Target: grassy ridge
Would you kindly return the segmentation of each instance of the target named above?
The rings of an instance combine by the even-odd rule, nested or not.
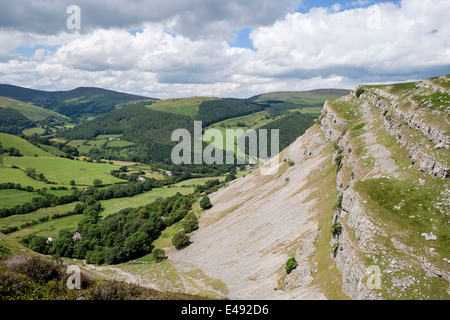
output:
[[[217,100],[217,98],[203,97],[194,97],[190,98],[180,98],[161,100],[155,102],[150,105],[147,105],[147,107],[154,110],[159,111],[167,112],[181,115],[185,115],[193,117],[198,113],[199,106],[202,102],[207,101]]]
[[[54,111],[40,107],[34,105],[30,103],[26,103],[21,101],[5,97],[0,97],[0,108],[11,108],[19,112],[28,118],[33,121],[39,121],[51,116],[58,117],[63,117],[62,115]]]
[[[0,133],[0,142],[4,148],[8,148],[13,147],[20,150],[21,154],[24,156],[34,157],[36,155],[40,157],[51,157],[51,154],[37,147],[25,140],[17,136],[9,135],[11,134]]]

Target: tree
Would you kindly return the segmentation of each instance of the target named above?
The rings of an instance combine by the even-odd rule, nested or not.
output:
[[[142,254],[144,254],[150,251],[150,239],[144,233],[140,232],[137,232],[126,238],[123,249],[127,256],[131,258],[134,258]]]
[[[101,185],[102,185],[102,180],[98,179],[94,179],[93,181],[93,185],[96,187],[97,187]]]
[[[184,219],[183,224],[184,231],[187,233],[189,233],[198,229],[198,225],[197,218],[194,213],[188,213]]]
[[[236,179],[237,178],[236,175],[235,175],[231,173],[227,175],[225,179],[225,182],[229,182]]]
[[[212,207],[212,205],[208,196],[204,196],[200,202],[200,207],[204,210],[208,209]]]
[[[161,249],[158,248],[154,248],[152,252],[152,254],[156,262],[158,262],[162,261],[165,257],[165,251]]]
[[[70,183],[71,186],[74,186],[76,182],[74,181],[76,180],[71,180]]]
[[[53,241],[53,245],[50,251],[51,254],[56,254],[60,256],[69,257],[71,257],[73,252],[73,243],[71,239],[64,237],[60,236]]]
[[[172,243],[175,247],[177,249],[181,249],[185,247],[189,244],[189,237],[186,235],[184,230],[181,230],[174,234],[172,238]]]

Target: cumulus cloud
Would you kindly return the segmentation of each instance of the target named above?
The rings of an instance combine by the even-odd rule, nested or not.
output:
[[[97,9],[89,11],[94,22],[87,26],[92,29],[88,32],[73,33],[62,30],[55,32],[29,33],[27,28],[22,30],[11,21],[3,21],[0,14],[0,82],[46,89],[71,89],[78,86],[97,86],[162,98],[200,95],[246,97],[269,91],[292,90],[307,90],[317,88],[351,88],[362,83],[413,80],[450,73],[450,23],[446,16],[450,9],[449,1],[402,0],[401,4],[385,2],[365,7],[346,9],[335,6],[328,8],[314,8],[306,13],[293,12],[295,1],[204,1],[170,1],[174,8],[161,1],[147,1],[159,14],[140,5],[137,0],[122,8],[120,2],[101,11],[102,5],[107,5],[103,0],[94,2]],[[253,27],[249,35],[255,50],[231,47],[233,31],[248,26]],[[18,56],[14,51],[16,47],[25,45],[38,49],[32,57]],[[88,14],[82,7],[91,3],[81,1],[82,15]],[[139,26],[136,32],[128,32],[133,25]]]
[[[229,39],[234,36],[231,31],[246,27],[255,27],[263,25],[270,25],[278,19],[283,18],[286,13],[295,9],[300,0],[280,0],[276,1],[268,0],[172,0],[168,1],[152,0],[117,0],[113,1],[105,0],[77,0],[76,5],[80,7],[82,24],[80,32],[85,33],[100,28],[104,29],[113,28],[133,29],[141,26],[146,23],[165,23],[175,33],[193,39],[216,37]],[[44,1],[34,0],[3,0],[0,15],[0,28],[40,34],[56,34],[66,29],[66,21],[69,16],[65,11],[69,6],[74,4],[74,0],[48,0]]]
[[[450,8],[449,2],[440,1],[421,1],[405,0],[400,7],[390,3],[382,3],[370,7],[334,12],[324,8],[313,9],[307,14],[296,13],[290,14],[283,20],[276,23],[272,26],[258,28],[251,33],[251,38],[258,51],[258,58],[253,64],[254,73],[269,73],[273,76],[291,75],[295,73],[307,75],[337,73],[350,77],[366,74],[378,75],[382,74],[415,72],[418,68],[450,66],[450,21],[444,17]],[[439,30],[431,34],[430,30]]]

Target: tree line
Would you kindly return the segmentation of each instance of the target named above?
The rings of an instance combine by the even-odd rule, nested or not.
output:
[[[203,122],[203,127],[228,119],[246,115],[256,112],[263,111],[267,105],[250,102],[237,99],[223,99],[219,100],[204,101],[200,104],[198,113],[195,119]]]

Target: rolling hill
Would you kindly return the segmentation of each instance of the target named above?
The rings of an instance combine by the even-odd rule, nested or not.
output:
[[[128,105],[137,101],[155,101],[156,99],[114,91],[92,87],[82,87],[67,91],[47,91],[37,90],[6,84],[0,84],[0,97],[4,97],[16,100],[54,111],[77,121],[89,119],[111,111],[123,106]]]

